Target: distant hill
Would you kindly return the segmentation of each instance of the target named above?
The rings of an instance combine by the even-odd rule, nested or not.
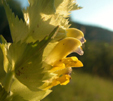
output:
[[[87,40],[94,41],[101,41],[108,42],[112,42],[113,38],[113,32],[103,28],[94,26],[80,24],[80,23],[73,22],[69,22],[72,24],[71,27],[75,27],[83,31],[85,35],[85,37]]]

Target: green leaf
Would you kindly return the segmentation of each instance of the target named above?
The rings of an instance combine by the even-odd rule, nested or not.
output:
[[[41,4],[41,9],[42,13],[47,14],[54,14],[55,13],[55,9],[54,2],[56,0],[40,0]]]
[[[55,0],[55,6],[56,8],[65,0]]]
[[[2,49],[1,50],[2,45],[0,43],[0,82],[2,82],[4,78],[6,73],[5,74],[3,62],[4,61],[3,58],[4,60]]]
[[[0,36],[0,43],[2,44],[6,44],[7,42],[1,34]]]
[[[70,11],[79,9],[82,7],[80,7],[76,4],[75,0],[60,0],[62,1],[58,0],[55,0],[56,14],[62,15],[62,16],[66,18],[67,17],[69,17],[70,13]]]
[[[21,43],[20,42],[16,43],[11,44],[11,46],[9,48],[8,53],[7,57],[8,55],[8,59],[12,66],[12,70],[14,70],[16,78],[21,82],[27,86],[31,89],[33,90],[37,90],[38,89],[37,87],[42,84],[41,80],[42,80],[44,74],[42,74],[43,69],[40,67],[42,67],[42,63],[41,63],[42,58],[41,55],[42,57],[43,48],[39,50],[37,47],[39,42],[34,43],[36,44],[31,43],[27,44],[25,43]]]
[[[6,98],[8,94],[5,90],[1,85],[0,83],[0,101],[4,101]]]
[[[24,15],[24,19],[25,19],[27,26],[28,24],[29,30],[29,35],[33,37],[34,40],[39,40],[39,41],[43,39],[45,36],[49,35],[52,31],[52,30],[58,25],[54,26],[50,24],[50,19],[52,15],[50,15],[48,20],[46,20],[46,16],[42,15],[42,13],[48,12],[46,11],[47,9],[50,13],[50,10],[47,8],[50,7],[49,5],[53,5],[48,3],[52,3],[51,2],[45,3],[49,0],[35,0],[32,2],[32,0],[30,0],[32,3],[32,5],[30,5],[27,9],[27,10],[24,9],[23,11]],[[54,2],[53,0],[51,1]],[[45,4],[48,4],[48,6],[47,5]],[[52,9],[54,8],[49,8]]]
[[[10,65],[8,60],[7,57],[7,51],[6,51],[8,48],[10,44],[11,43],[7,43],[7,42],[2,35],[1,37],[0,35],[1,44],[0,45],[1,51],[3,55],[4,56],[0,56],[4,58],[0,58],[4,60],[2,60],[3,65],[3,68],[5,72],[8,72],[8,69],[10,69]]]
[[[5,9],[9,24],[10,28],[13,41],[15,42],[22,41],[20,42],[26,41],[27,43],[34,42],[38,40],[40,41],[41,40],[46,36],[50,34],[54,28],[58,25],[64,26],[65,28],[69,27],[68,24],[68,19],[64,19],[64,18],[57,15],[57,14],[54,17],[53,14],[55,14],[54,0],[29,0],[31,4],[30,5],[26,10],[24,9],[23,11],[25,22],[22,21],[22,18],[20,21],[19,18],[16,16],[15,18],[14,12],[13,14],[10,8],[5,1],[6,0],[3,0],[3,4]],[[51,21],[54,23],[50,24],[52,16],[55,19]],[[59,4],[59,0],[57,3],[55,0],[55,2],[57,6]],[[67,6],[66,6],[64,10],[68,9],[67,8]],[[60,7],[63,8],[64,6],[62,7],[62,4]],[[59,13],[59,9],[58,12],[55,13],[58,13]],[[61,11],[62,13],[62,10]],[[50,15],[47,15],[48,14]],[[56,20],[57,19],[59,20]]]
[[[12,43],[7,51],[8,55],[7,55],[9,62],[12,66],[12,71],[16,72],[15,73],[16,78],[30,89],[33,90],[40,90],[37,88],[43,84],[43,78],[46,73],[44,72],[43,63],[42,59],[43,51],[46,46],[51,40],[53,38],[55,33],[58,29],[58,27],[56,27],[49,36],[46,37],[41,41],[40,42],[38,41],[34,43],[22,43],[18,42],[16,43]]]
[[[39,1],[37,2],[37,0],[32,0],[28,0],[31,6],[32,5],[37,3],[40,4],[39,5],[39,9],[41,13],[50,14],[56,13],[55,12],[54,1],[56,0],[38,0]],[[36,12],[35,11],[35,13],[36,13]]]
[[[11,90],[13,92],[13,96],[12,94],[8,99],[14,99],[10,101],[39,101],[45,97],[50,93],[53,91],[49,90],[37,91],[32,91],[26,87],[26,86],[21,83],[16,79],[15,80],[12,85]],[[5,100],[8,101],[10,100]]]
[[[71,11],[76,10],[82,9],[84,7],[78,6],[80,5],[76,4],[74,5],[73,6],[73,7]]]
[[[18,95],[13,94],[15,95],[12,96],[7,98],[5,101],[30,101],[28,100],[22,99],[24,98]]]
[[[14,12],[13,14],[9,6],[9,4],[8,6],[5,0],[1,0],[3,1],[3,3],[7,17],[9,24],[12,37],[13,41],[15,41],[16,42],[25,40],[28,35],[28,28],[26,24],[26,23],[23,22],[22,19],[20,21],[19,18],[16,16],[15,18]]]

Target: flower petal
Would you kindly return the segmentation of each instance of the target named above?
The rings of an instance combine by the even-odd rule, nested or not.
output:
[[[77,57],[68,57],[64,59],[62,59],[62,60],[66,67],[79,67],[83,66],[82,62],[79,61]]]
[[[50,71],[50,72],[54,72],[65,68],[65,64],[61,62],[57,62]]]
[[[78,39],[83,43],[87,42],[86,41],[84,37],[84,35],[82,31],[78,29],[74,28],[70,28],[66,30],[67,32],[67,37],[73,37]]]
[[[69,37],[67,38],[66,38],[60,41],[59,42],[53,49],[49,54],[45,60],[48,64],[53,64],[57,61],[58,61],[63,58],[64,58],[69,54],[74,51],[80,46],[82,45],[80,41],[78,39]]]
[[[78,53],[79,55],[83,55],[84,53],[81,47],[78,47],[74,52]]]
[[[72,67],[83,67],[83,63],[79,60],[74,64],[76,65]]]
[[[65,85],[69,83],[71,78],[71,76],[66,74],[67,75],[64,75],[57,79],[60,83],[60,85]]]
[[[51,84],[50,84],[45,88],[43,90],[51,89],[53,86],[57,86],[58,84],[63,85],[65,85],[69,83],[70,82],[71,76],[67,74],[66,75],[62,75],[62,76],[53,80]]]
[[[72,68],[70,67],[66,68],[65,68],[61,70],[55,72],[53,72],[57,74],[57,76],[60,76],[66,74],[70,75],[72,71]]]
[[[74,28],[68,28],[70,29],[66,29],[67,33],[68,38],[69,37],[73,37],[79,39],[82,37],[84,37],[84,36],[83,32],[78,29]]]

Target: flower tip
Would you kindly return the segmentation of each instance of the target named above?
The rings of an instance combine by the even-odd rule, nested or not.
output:
[[[73,37],[79,39],[80,40],[83,36],[84,38],[84,35],[82,31],[78,29],[74,28],[70,28],[66,30],[67,32],[67,36],[69,37]]]
[[[83,67],[83,64],[79,59],[76,64],[76,67]]]
[[[80,40],[83,45],[86,41],[86,40],[83,36]]]
[[[81,47],[78,47],[74,52],[78,53],[79,55],[83,55],[84,53],[84,52]]]

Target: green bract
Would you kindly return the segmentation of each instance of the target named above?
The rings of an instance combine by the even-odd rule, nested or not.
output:
[[[46,46],[51,39],[52,36],[55,32],[57,28],[50,34],[50,35],[46,37],[41,41],[40,42],[38,41],[34,43],[19,43],[21,42],[16,43],[12,43],[9,48],[8,51],[8,56],[7,56],[9,61],[12,65],[12,70],[14,70],[16,78],[21,82],[27,86],[32,90],[36,90],[35,91],[39,90],[38,87],[40,87],[42,84],[42,80],[43,82],[44,75],[48,74],[46,72],[48,71],[44,71],[43,63],[42,58],[43,51]],[[49,79],[48,77],[47,79]]]

